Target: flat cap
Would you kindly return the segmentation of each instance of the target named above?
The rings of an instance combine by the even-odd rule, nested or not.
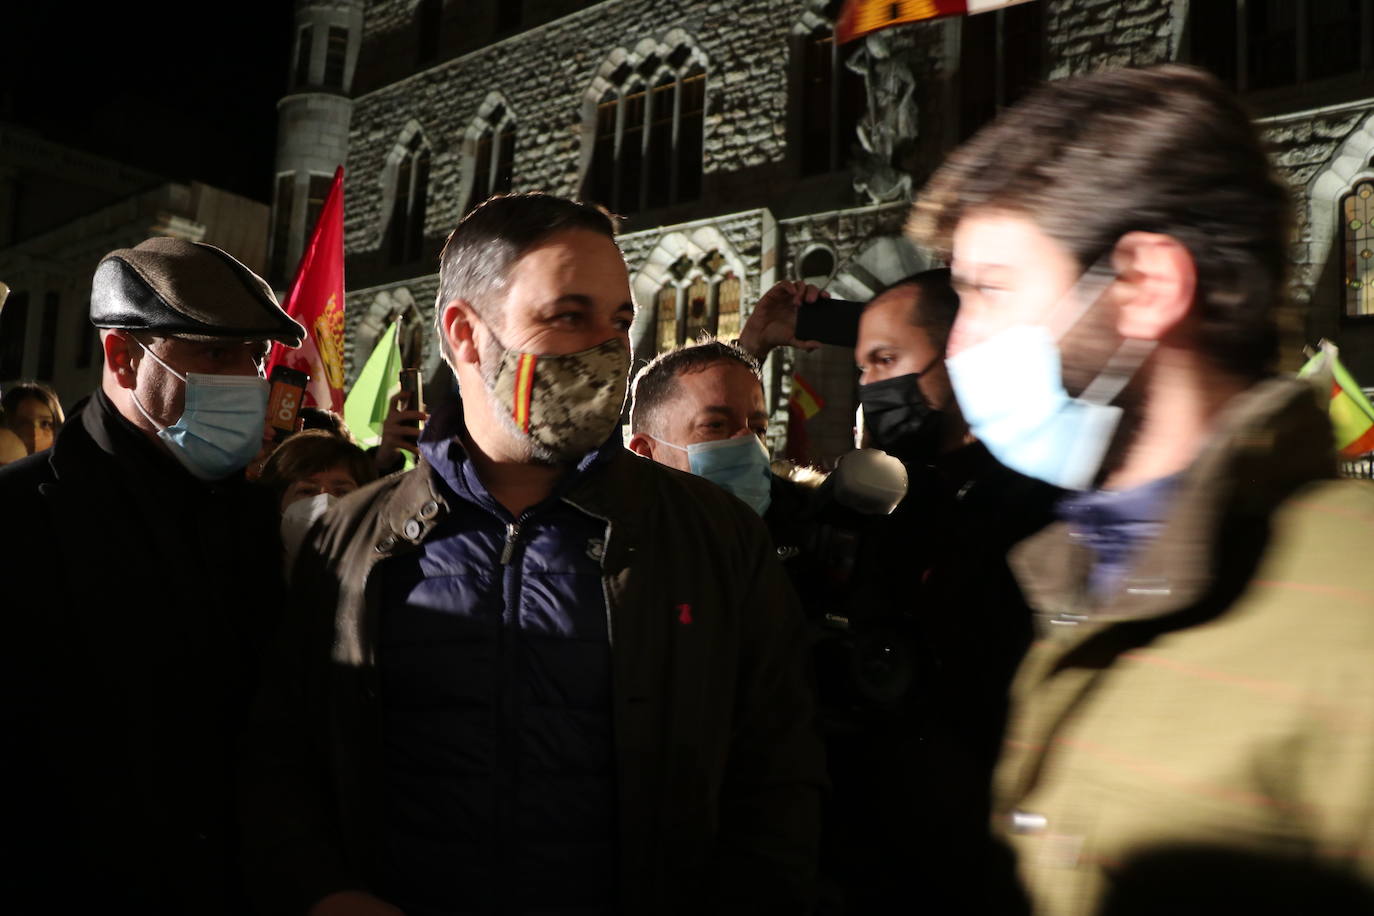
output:
[[[113,250],[99,262],[93,280],[90,310],[91,321],[96,327],[148,331],[195,338],[273,339],[298,348],[306,331],[281,308],[267,283],[228,253],[211,245],[163,237],[146,240],[133,248]]]

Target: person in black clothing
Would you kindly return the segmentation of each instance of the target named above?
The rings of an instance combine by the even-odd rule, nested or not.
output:
[[[1031,639],[1031,616],[1005,563],[1007,549],[1049,522],[1058,490],[1008,470],[969,435],[944,367],[945,346],[959,306],[947,270],[930,270],[899,281],[875,294],[862,312],[855,355],[860,372],[861,442],[900,459],[908,471],[908,493],[890,516],[867,519],[858,534],[839,638],[818,648],[818,670],[833,791],[821,866],[844,887],[844,912],[863,913],[916,897],[934,913],[963,913],[968,889],[987,865],[988,784],[1001,744],[1009,682]],[[795,338],[797,310],[806,295],[794,285],[781,284],[761,300],[742,330],[740,345],[759,360],[777,345],[816,346]]]
[[[0,543],[5,566],[45,585],[44,601],[7,609],[0,665],[4,699],[0,711],[6,750],[0,757],[0,813],[5,839],[0,860],[7,912],[223,914],[244,912],[233,814],[235,744],[256,683],[259,650],[276,622],[282,592],[277,514],[269,494],[246,483],[242,471],[263,440],[267,392],[262,363],[272,339],[297,347],[304,330],[281,309],[265,283],[231,256],[211,246],[160,237],[107,255],[95,270],[90,317],[101,333],[105,364],[100,387],[75,408],[50,450],[0,468],[0,504],[6,508]]]

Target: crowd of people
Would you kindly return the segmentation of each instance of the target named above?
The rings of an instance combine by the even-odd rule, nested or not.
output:
[[[377,449],[362,450],[337,415],[309,408],[284,441],[265,433],[267,346],[299,346],[305,332],[254,273],[214,246],[159,237],[106,255],[94,273],[90,312],[104,351],[101,384],[65,417],[53,391],[14,384],[3,395],[0,556],[41,591],[10,610],[4,647],[3,868],[7,912],[366,916],[482,914],[1048,914],[1374,912],[1374,574],[1362,559],[1374,508],[1368,483],[1336,480],[1330,425],[1309,385],[1275,373],[1290,224],[1289,201],[1244,110],[1202,71],[1169,65],[1060,80],[1031,93],[949,158],[917,197],[907,232],[951,265],[898,280],[865,302],[854,335],[861,415],[855,446],[827,475],[770,461],[761,363],[775,347],[819,347],[798,335],[798,312],[826,293],[796,281],[765,291],[735,341],[703,339],[659,355],[630,378],[633,301],[613,217],[598,207],[536,192],[494,197],[462,218],[440,255],[434,334],[458,392],[425,412],[396,399]]]

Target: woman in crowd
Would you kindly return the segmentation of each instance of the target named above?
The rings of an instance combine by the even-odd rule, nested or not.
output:
[[[282,533],[288,572],[294,562],[299,546],[310,526],[333,502],[376,479],[374,463],[360,447],[326,430],[305,430],[290,437],[271,453],[257,482],[272,489],[282,512]]]
[[[44,450],[51,446],[64,421],[64,414],[56,393],[47,385],[30,381],[16,384],[8,388],[0,400],[6,427],[19,438],[28,454]]]

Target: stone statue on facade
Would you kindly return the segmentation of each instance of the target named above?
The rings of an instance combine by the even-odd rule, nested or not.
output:
[[[915,98],[916,80],[904,48],[897,47],[892,33],[879,32],[866,36],[864,47],[850,57],[845,66],[864,77],[867,91],[867,109],[856,129],[862,151],[854,162],[855,190],[867,195],[874,204],[911,199],[912,179],[898,164],[906,147],[914,141],[918,132],[918,110]]]

